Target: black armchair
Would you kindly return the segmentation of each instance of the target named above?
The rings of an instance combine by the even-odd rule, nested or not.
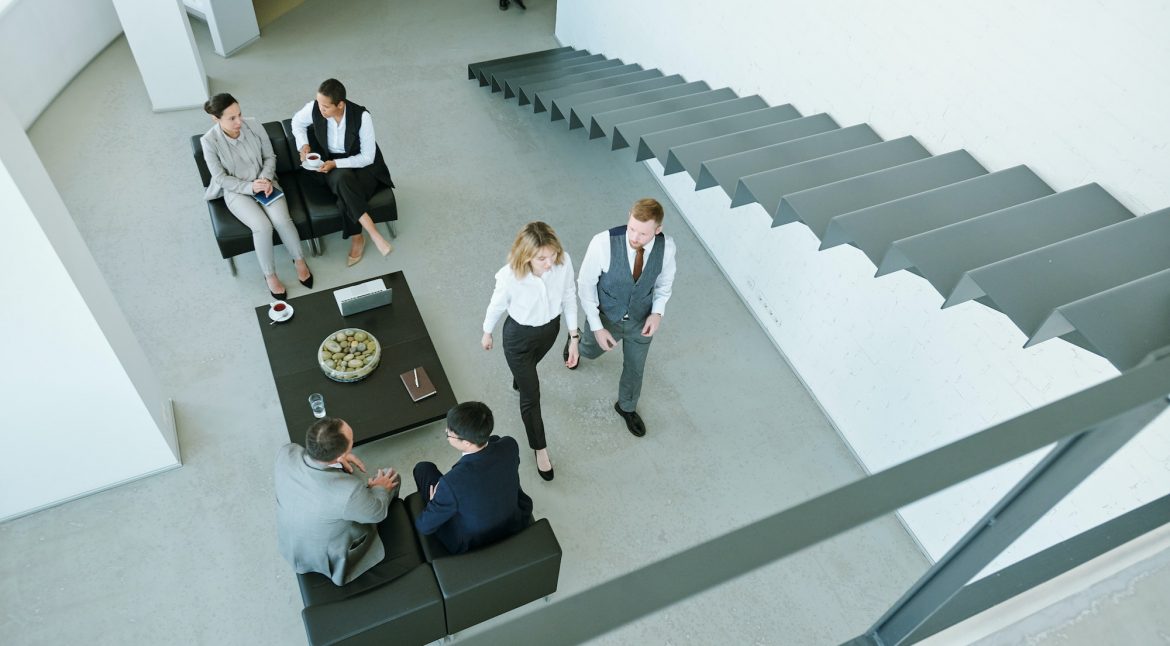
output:
[[[396,499],[391,502],[387,520],[381,524],[379,533],[389,553],[409,548],[415,558],[410,562],[396,562],[394,571],[386,573],[385,563],[376,566],[345,586],[337,587],[326,577],[317,573],[297,574],[304,606],[302,615],[309,643],[313,646],[354,646],[396,644],[424,644],[443,638],[446,634],[443,601],[432,567],[423,561],[418,551],[412,524],[401,501]],[[407,573],[397,577],[403,567],[408,568]]]
[[[277,160],[276,170],[278,181],[284,191],[291,218],[295,225],[302,242],[308,241],[314,256],[318,253],[308,215],[295,172],[299,168],[290,163],[289,148],[284,131],[279,122],[265,122],[263,126],[271,141]],[[222,197],[207,202],[213,232],[223,258],[227,260],[233,276],[237,274],[234,257],[254,250],[252,232],[229,211]],[[209,185],[211,176],[205,161],[200,141],[201,134],[190,137],[191,150],[204,188]],[[282,244],[278,235],[274,230],[273,235],[274,244]]]
[[[325,186],[312,182],[303,182],[302,187],[304,200],[313,232],[317,239],[319,249],[324,250],[323,236],[342,231],[342,221],[343,215],[337,204],[337,199]],[[396,238],[396,231],[391,223],[398,219],[396,200],[392,189],[383,186],[369,201],[369,214],[374,223],[384,223],[391,238]],[[281,121],[290,159],[299,161],[300,156],[291,127],[291,118]],[[309,132],[310,146],[316,149],[320,148],[310,125]],[[311,172],[300,169],[298,164],[298,172]]]
[[[452,634],[551,594],[557,590],[562,550],[547,519],[541,519],[515,535],[494,544],[461,555],[452,555],[432,536],[418,535],[424,558],[433,566],[446,611],[446,630]],[[424,506],[420,496],[416,492],[405,499],[411,520],[416,519]]]

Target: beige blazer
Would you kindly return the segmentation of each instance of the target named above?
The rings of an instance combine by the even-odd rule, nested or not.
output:
[[[249,196],[253,195],[252,182],[259,178],[270,179],[275,187],[279,188],[275,173],[276,158],[269,138],[263,127],[252,119],[243,119],[240,137],[233,144],[218,125],[214,124],[200,139],[205,161],[212,176],[204,198],[210,200],[222,197],[225,191]]]
[[[277,502],[278,549],[298,573],[315,572],[323,574],[339,586],[348,583],[384,559],[385,551],[377,531],[377,524],[386,518],[391,499],[396,495],[381,487],[368,487],[365,478],[335,468],[319,466],[307,456],[303,447],[291,443],[281,447],[276,458],[274,485]]]

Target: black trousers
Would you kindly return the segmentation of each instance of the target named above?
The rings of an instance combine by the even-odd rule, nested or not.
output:
[[[327,173],[306,173],[313,181],[323,182],[338,199],[343,211],[342,226],[342,235],[343,239],[363,232],[358,218],[370,211],[368,202],[379,189],[379,183],[370,167],[361,168],[337,168]]]
[[[424,504],[430,502],[430,486],[437,484],[442,477],[442,473],[433,462],[425,461],[416,464],[413,470],[413,475],[416,485],[418,493]]]
[[[521,416],[530,446],[534,450],[540,450],[547,447],[540,403],[540,388],[537,370],[537,365],[551,349],[559,335],[560,315],[542,326],[528,326],[517,323],[509,315],[503,324],[503,343],[504,355],[519,390]]]

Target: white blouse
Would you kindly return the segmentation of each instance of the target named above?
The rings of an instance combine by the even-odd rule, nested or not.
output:
[[[540,277],[530,273],[522,278],[517,278],[511,267],[506,265],[495,274],[495,288],[488,306],[482,330],[489,335],[505,312],[518,323],[534,327],[544,325],[563,313],[568,330],[577,329],[576,285],[574,278],[574,267],[567,251],[563,255],[561,264],[555,264]]]

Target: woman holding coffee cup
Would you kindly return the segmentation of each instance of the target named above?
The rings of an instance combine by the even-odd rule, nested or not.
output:
[[[371,216],[369,202],[380,190],[393,190],[394,184],[376,141],[372,117],[366,108],[348,99],[344,85],[336,79],[328,79],[320,84],[315,99],[307,103],[292,116],[291,128],[301,161],[307,171],[303,176],[304,180],[324,185],[337,198],[342,210],[342,238],[351,240],[346,266],[352,266],[362,259],[367,236],[383,257],[393,250],[393,245],[379,233]]]
[[[264,206],[257,200],[257,196],[271,196],[273,191],[280,188],[275,175],[276,157],[266,131],[252,120],[243,118],[239,104],[230,94],[222,93],[211,97],[203,106],[215,124],[201,137],[204,158],[212,177],[204,198],[210,200],[222,197],[233,215],[252,230],[255,251],[272,297],[279,300],[286,299],[287,290],[275,273],[272,233],[274,227],[295,265],[298,279],[306,287],[312,288],[313,277],[303,257],[301,242],[295,225],[290,218],[286,199],[279,199]]]

